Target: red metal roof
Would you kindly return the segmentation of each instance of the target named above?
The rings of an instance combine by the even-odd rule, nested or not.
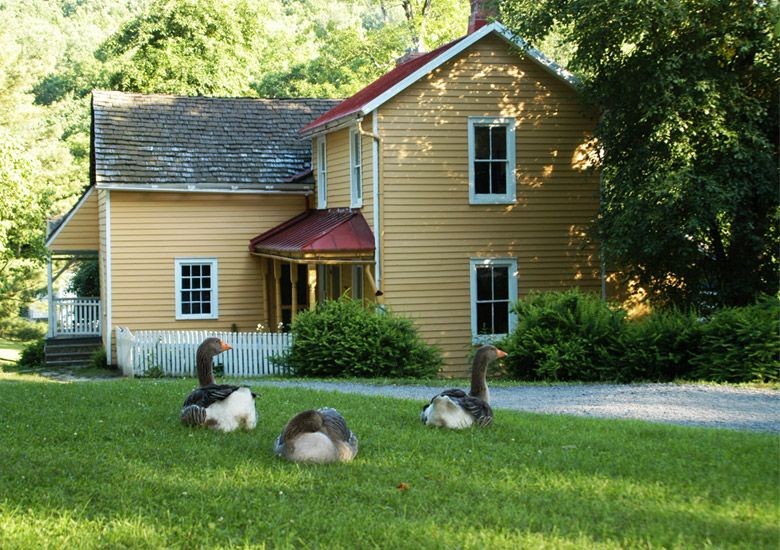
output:
[[[250,252],[264,253],[285,256],[294,256],[310,253],[343,253],[347,254],[366,253],[374,253],[374,235],[359,210],[341,208],[339,209],[309,210],[259,235],[251,240],[249,246]]]
[[[455,45],[467,36],[463,36],[432,51],[412,58],[396,67],[319,117],[301,129],[300,133],[305,133],[313,129],[351,114],[359,112],[363,106],[394,86],[429,62]]]

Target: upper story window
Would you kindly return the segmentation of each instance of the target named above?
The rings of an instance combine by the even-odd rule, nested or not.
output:
[[[515,173],[515,119],[511,117],[468,117],[469,193],[470,204],[504,204],[514,202],[516,194]]]
[[[494,259],[472,259],[470,272],[471,300],[471,316],[472,336],[474,343],[482,343],[509,334],[515,325],[515,316],[511,311],[512,306],[517,300],[517,263],[515,258],[498,258]]]
[[[317,176],[317,209],[323,209],[327,208],[327,155],[326,138],[323,136],[317,138],[316,142]]]
[[[216,258],[184,258],[175,260],[175,280],[176,302],[176,319],[218,319],[217,295],[218,285],[217,275],[218,263]]]
[[[350,133],[350,171],[351,193],[351,208],[359,208],[363,206],[362,185],[362,164],[361,141],[361,134],[354,128]]]

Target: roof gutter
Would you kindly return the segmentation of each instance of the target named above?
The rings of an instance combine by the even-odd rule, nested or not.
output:
[[[354,124],[356,120],[361,120],[366,114],[362,109],[347,114],[339,118],[309,129],[303,129],[298,133],[301,138],[310,138],[318,137],[327,133],[346,128]]]
[[[308,184],[281,184],[284,186],[266,185],[262,187],[246,187],[238,185],[226,185],[222,187],[202,187],[197,185],[175,184],[112,184],[98,183],[95,188],[116,191],[158,192],[193,193],[219,193],[242,194],[271,194],[294,195],[311,195],[313,191],[313,186]]]

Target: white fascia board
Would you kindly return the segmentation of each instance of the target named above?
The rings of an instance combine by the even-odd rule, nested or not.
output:
[[[59,224],[54,232],[47,237],[44,244],[48,248],[57,237],[65,226],[69,223],[72,218],[93,192],[94,186],[90,186],[70,211],[66,214],[64,218]]]
[[[513,33],[499,22],[494,22],[480,28],[424,65],[391,88],[364,105],[359,111],[359,115],[363,116],[373,111],[422,78],[446,62],[455,57],[489,34],[495,32],[527,54],[531,59],[553,75],[559,78],[572,87],[576,87],[579,83],[578,78],[550,60],[538,50],[529,46],[527,42]]]

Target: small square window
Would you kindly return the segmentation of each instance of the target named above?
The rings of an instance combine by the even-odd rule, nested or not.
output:
[[[217,259],[175,259],[175,265],[176,319],[217,319]]]

